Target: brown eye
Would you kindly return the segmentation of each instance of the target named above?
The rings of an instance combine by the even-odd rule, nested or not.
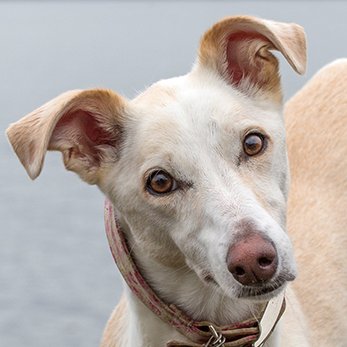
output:
[[[259,153],[263,150],[265,141],[264,136],[258,133],[251,133],[246,136],[243,143],[243,148],[245,153],[249,156],[253,156]]]
[[[150,193],[155,194],[163,194],[171,192],[177,189],[177,182],[166,172],[162,170],[157,170],[150,174],[147,181],[147,189]]]

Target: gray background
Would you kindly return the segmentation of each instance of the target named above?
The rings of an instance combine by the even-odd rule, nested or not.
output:
[[[308,73],[300,78],[281,60],[286,99],[290,96],[323,65],[337,58],[346,56],[347,6],[346,2],[286,1],[166,1],[118,2],[114,1],[58,2],[51,1],[31,2],[0,2],[0,133],[3,134],[7,125],[64,91],[76,88],[108,87],[130,97],[158,79],[184,74],[192,65],[200,35],[214,22],[223,16],[235,14],[252,14],[272,19],[298,22],[307,30],[309,54]],[[37,181],[31,182],[2,135],[0,139],[0,229],[0,347],[96,346],[105,323],[121,292],[121,282],[108,248],[103,225],[103,197],[97,189],[81,182],[75,175],[64,170],[59,154],[51,153],[47,156],[44,170]]]

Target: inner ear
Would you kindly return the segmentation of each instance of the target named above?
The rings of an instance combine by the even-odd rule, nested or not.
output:
[[[278,75],[276,73],[278,66],[277,60],[269,50],[274,48],[270,41],[264,36],[255,32],[237,32],[228,36],[226,43],[226,48],[227,78],[233,85],[238,86],[240,85],[241,81],[246,81],[248,85],[255,85],[261,88],[268,82],[270,77],[274,77],[272,74]]]
[[[119,140],[119,129],[114,125],[109,125],[107,130],[104,123],[99,122],[96,116],[82,110],[76,110],[76,111],[66,114],[60,119],[55,128],[49,143],[48,149],[53,150],[69,150],[69,158],[74,154],[75,156],[84,157],[90,161],[90,164],[99,165],[101,159],[106,149],[114,148]]]
[[[92,184],[96,183],[98,178],[98,172],[106,165],[117,160],[119,152],[119,144],[121,140],[121,131],[119,126],[113,117],[106,117],[95,112],[89,112],[83,109],[76,109],[67,112],[60,118],[53,131],[48,146],[48,150],[58,150],[62,152],[64,164],[67,169],[77,172],[82,179]]]

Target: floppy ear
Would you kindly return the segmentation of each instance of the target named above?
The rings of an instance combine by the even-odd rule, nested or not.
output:
[[[270,51],[275,50],[280,51],[295,71],[300,74],[305,73],[306,61],[306,43],[304,30],[301,26],[294,24],[280,23],[248,16],[236,16],[227,18],[217,23],[202,36],[198,57],[198,66],[211,69],[218,73],[228,82],[244,92],[251,93],[262,91],[266,93],[280,93],[280,80],[278,70],[278,62],[276,58]]]
[[[108,162],[112,162],[116,160],[122,138],[123,119],[125,102],[121,97],[109,90],[74,90],[62,94],[29,114],[17,122],[10,125],[7,131],[8,138],[21,162],[29,175],[33,180],[40,174],[43,164],[46,150],[57,150],[62,152],[64,163],[67,169],[78,173],[82,179],[91,184],[97,183],[99,174]]]

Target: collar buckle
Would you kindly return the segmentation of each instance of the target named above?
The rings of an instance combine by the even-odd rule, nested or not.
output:
[[[224,347],[224,343],[226,342],[226,338],[220,333],[217,332],[213,325],[209,325],[210,333],[211,331],[212,335],[208,342],[203,346],[206,347]]]

